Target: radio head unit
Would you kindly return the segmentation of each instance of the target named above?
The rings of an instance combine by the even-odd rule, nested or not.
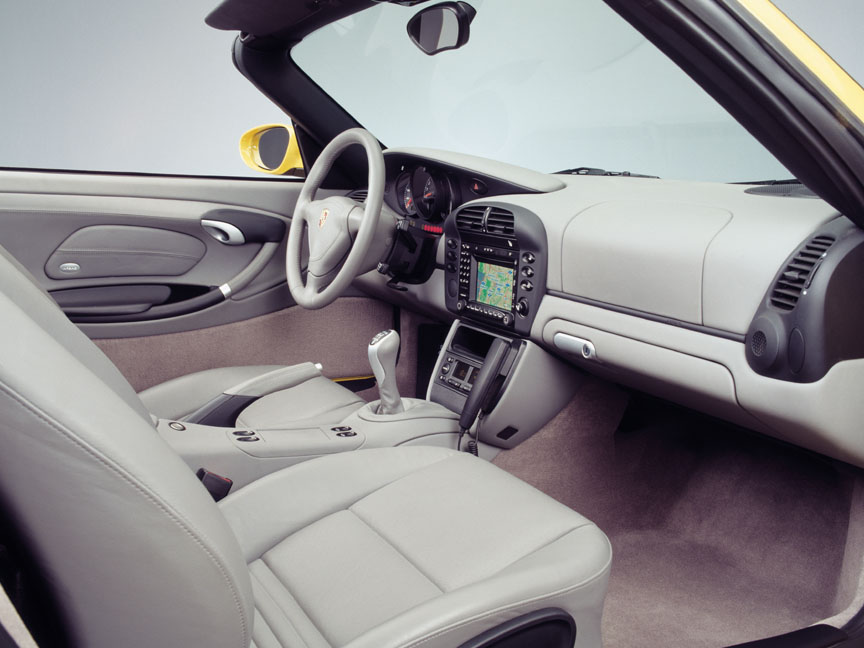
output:
[[[546,235],[541,220],[533,213],[515,206],[486,203],[465,206],[449,217],[444,224],[446,252],[446,302],[448,309],[463,318],[522,334],[528,334],[546,285]]]

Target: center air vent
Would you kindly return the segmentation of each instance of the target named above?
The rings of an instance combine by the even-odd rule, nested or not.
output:
[[[496,207],[490,207],[479,205],[464,207],[457,215],[456,224],[458,229],[464,231],[484,232],[491,235],[515,238],[515,223],[514,214],[508,210]]]
[[[770,301],[773,306],[781,310],[790,311],[794,309],[804,289],[808,287],[825,253],[835,241],[833,236],[822,235],[815,237],[800,249],[782,272],[771,292]]]
[[[368,189],[357,189],[349,193],[347,196],[356,202],[360,202],[361,203],[365,202],[368,196]]]
[[[487,233],[509,237],[513,237],[515,232],[514,227],[514,216],[512,212],[499,208],[491,207],[486,218],[486,229]]]
[[[484,231],[484,221],[487,208],[482,206],[470,206],[463,209],[457,214],[456,221],[457,228],[461,230],[478,231]]]

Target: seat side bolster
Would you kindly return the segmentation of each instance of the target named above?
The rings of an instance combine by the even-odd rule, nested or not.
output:
[[[551,607],[561,608],[573,616],[577,627],[577,646],[600,646],[600,622],[609,576],[612,553],[608,539],[596,525],[589,523],[573,530],[504,569],[494,576],[452,591],[418,606],[374,628],[350,642],[345,648],[441,648],[457,646],[486,630],[531,611]]]

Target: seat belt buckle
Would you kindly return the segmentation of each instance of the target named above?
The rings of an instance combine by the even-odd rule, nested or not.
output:
[[[222,476],[201,467],[196,473],[196,475],[213,498],[217,502],[224,498],[229,492],[233,485],[233,480]]]

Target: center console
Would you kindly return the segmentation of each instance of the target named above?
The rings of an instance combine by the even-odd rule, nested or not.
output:
[[[495,340],[499,339],[508,344],[506,354],[498,367],[482,404],[476,426],[479,441],[489,446],[511,449],[535,433],[569,402],[579,385],[580,376],[574,368],[532,342],[496,331],[486,330],[472,323],[455,320],[443,345],[427,391],[427,400],[441,405],[454,412],[462,412]]]
[[[528,335],[546,287],[547,241],[544,225],[535,214],[517,206],[490,202],[464,206],[446,220],[444,226],[446,252],[445,257],[446,307],[461,318],[521,335]]]

